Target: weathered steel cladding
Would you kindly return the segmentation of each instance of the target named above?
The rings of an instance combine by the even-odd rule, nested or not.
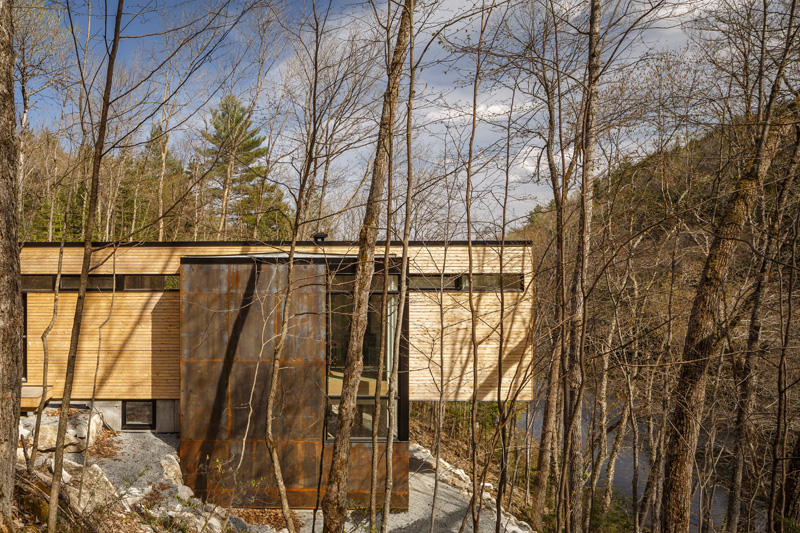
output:
[[[181,266],[181,428],[180,455],[185,481],[197,494],[220,504],[256,507],[272,507],[280,504],[265,441],[265,408],[282,312],[287,264],[253,261],[242,262],[184,262]],[[281,359],[281,373],[276,398],[273,430],[290,504],[295,507],[314,507],[317,502],[317,487],[325,487],[332,446],[324,441],[323,428],[325,409],[326,307],[325,264],[299,263],[294,266],[287,341]],[[369,502],[371,442],[351,443],[350,498],[359,505]],[[394,443],[394,507],[408,507],[408,442]],[[319,480],[321,457],[324,466]]]

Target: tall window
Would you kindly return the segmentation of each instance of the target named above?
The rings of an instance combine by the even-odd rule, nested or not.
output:
[[[382,408],[379,425],[379,436],[383,439],[387,438],[388,420],[388,379],[392,370],[395,332],[398,325],[398,276],[389,276],[389,293],[385,303],[384,370],[379,376],[378,371],[381,342],[381,312],[383,273],[376,273],[373,280],[372,293],[369,298],[368,320],[363,345],[363,359],[364,367],[357,393],[357,412],[352,434],[353,439],[371,438],[373,425],[373,408],[375,391],[380,391]],[[349,341],[353,304],[353,275],[337,275],[332,278],[329,288],[329,315],[328,356],[329,360],[328,383],[328,401],[326,410],[328,438],[333,438],[337,428],[338,408],[341,394],[345,363]]]

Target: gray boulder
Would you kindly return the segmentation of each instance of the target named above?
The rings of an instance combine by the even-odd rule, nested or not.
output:
[[[56,447],[57,427],[52,425],[42,425],[40,429],[38,447],[39,451],[54,451]],[[79,439],[67,433],[64,440],[65,446],[65,451],[70,451],[66,448],[75,445],[79,443]]]
[[[83,490],[78,498],[79,488],[70,486],[66,488],[72,504],[79,512],[89,513],[115,503],[118,499],[116,491],[99,466],[94,464],[84,469],[75,463],[65,463],[65,468],[72,469],[71,473],[74,478],[74,485],[79,485],[83,473]]]
[[[183,485],[182,473],[180,465],[175,454],[170,454],[160,461],[164,473],[163,475],[166,480],[179,487]]]

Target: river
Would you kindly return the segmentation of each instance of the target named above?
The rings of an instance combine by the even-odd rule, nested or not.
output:
[[[630,514],[630,500],[633,496],[632,483],[634,469],[632,433],[629,428],[624,441],[624,445],[616,462],[613,482],[615,487],[628,501],[627,506]],[[711,519],[715,528],[721,528],[724,524],[728,501],[728,489],[720,483],[714,492],[714,500],[711,506]],[[642,499],[650,469],[650,461],[646,452],[640,450],[638,458],[639,467],[638,488],[638,496]],[[692,501],[691,522],[691,530],[701,532],[700,524],[701,490],[696,490]],[[534,421],[533,434],[538,442],[541,433],[542,413],[542,402],[539,403],[533,411]],[[587,409],[584,413],[584,443],[588,435],[591,423],[591,411]],[[639,424],[640,448],[644,449],[643,443],[647,434],[647,428],[645,424]],[[609,452],[616,436],[616,430],[609,432],[608,439]],[[605,464],[603,463],[600,479],[606,481]],[[524,414],[520,419],[519,427],[525,428]],[[649,515],[645,526],[651,526]],[[616,421],[612,419],[610,423]]]

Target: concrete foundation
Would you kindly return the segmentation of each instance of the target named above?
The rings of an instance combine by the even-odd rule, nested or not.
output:
[[[156,400],[156,433],[179,433],[180,421],[179,400]],[[95,402],[95,408],[101,413],[106,424],[115,431],[122,431],[122,400],[99,400]],[[88,406],[88,402],[82,401],[79,403],[86,403]]]
[[[178,433],[180,429],[180,417],[179,400],[156,400],[156,427],[155,432],[160,433]]]
[[[95,408],[102,414],[104,422],[112,429],[115,431],[122,431],[122,402],[118,400],[103,400],[95,402]]]

